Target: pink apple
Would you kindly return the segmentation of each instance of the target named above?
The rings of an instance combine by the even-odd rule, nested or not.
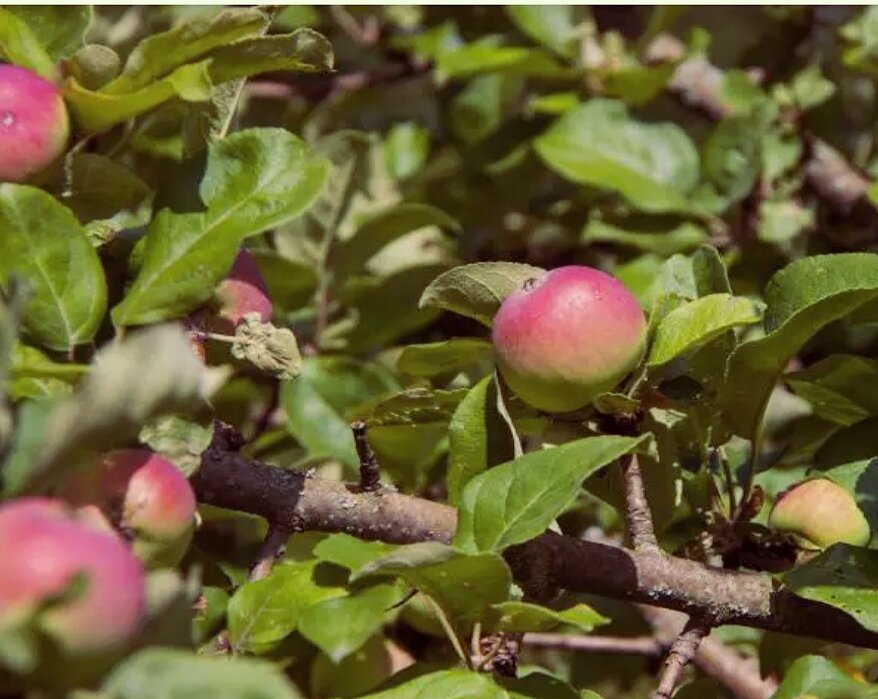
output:
[[[88,522],[78,519],[62,502],[43,498],[23,498],[0,506],[0,628],[26,623],[36,613],[41,627],[52,635],[68,653],[84,656],[108,651],[124,645],[138,630],[146,609],[144,574],[141,564],[118,537],[95,528]]]
[[[228,275],[217,287],[216,296],[219,303],[218,317],[211,326],[218,332],[233,333],[236,326],[248,313],[259,313],[262,322],[270,322],[273,310],[266,285],[253,255],[243,248],[239,253]]]
[[[769,525],[774,529],[791,534],[802,544],[824,549],[836,543],[845,543],[857,546],[865,546],[871,538],[870,526],[852,495],[847,490],[824,477],[800,483],[786,490],[779,496],[769,517]]]
[[[133,549],[149,567],[171,566],[179,562],[190,542],[194,529],[196,502],[191,486],[180,470],[159,455],[144,449],[126,449],[108,453],[98,467],[84,470],[76,474],[66,485],[62,493],[67,500],[82,510],[84,516],[94,517],[96,508],[132,542]]]
[[[567,266],[550,271],[531,281],[505,299],[494,319],[492,337],[496,359],[501,373],[508,384],[524,401],[541,410],[563,412],[582,408],[601,393],[612,390],[639,363],[645,348],[648,327],[643,311],[636,298],[615,278],[601,271],[583,266]]]
[[[0,181],[11,182],[23,182],[40,173],[58,159],[64,151],[70,134],[69,118],[64,102],[56,86],[24,68],[0,63]]]

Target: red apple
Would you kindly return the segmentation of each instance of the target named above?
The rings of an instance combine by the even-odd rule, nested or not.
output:
[[[144,574],[141,564],[118,537],[96,529],[88,522],[78,519],[62,502],[43,498],[23,498],[0,506],[0,629],[18,626],[36,615],[41,628],[51,634],[68,653],[85,656],[112,650],[123,645],[137,632],[146,610]]]
[[[0,63],[0,181],[11,182],[23,182],[40,173],[58,159],[64,151],[70,134],[69,120],[65,104],[56,86],[24,68]]]
[[[784,491],[778,498],[769,517],[769,524],[773,529],[793,535],[802,544],[824,549],[838,542],[858,546],[865,546],[871,538],[870,526],[852,495],[847,490],[824,477],[800,483]]]
[[[249,313],[259,313],[262,321],[267,323],[271,320],[273,309],[266,285],[253,256],[243,248],[239,253],[228,275],[217,287],[216,296],[219,303],[219,312],[211,325],[214,331],[232,334],[238,323]]]
[[[126,449],[108,453],[97,468],[87,469],[75,474],[61,493],[67,500],[91,516],[97,507],[109,521],[131,539],[134,550],[149,567],[175,566],[185,552],[191,540],[195,522],[196,502],[191,486],[180,470],[160,456],[144,449]]]
[[[506,382],[524,401],[541,410],[563,412],[582,408],[600,394],[613,389],[638,363],[644,352],[647,336],[647,324],[643,311],[636,298],[615,278],[601,271],[583,266],[567,266],[550,271],[532,280],[504,300],[494,319],[492,337],[497,364]]]

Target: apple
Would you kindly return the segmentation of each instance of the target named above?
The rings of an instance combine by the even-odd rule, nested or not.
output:
[[[601,271],[583,266],[566,266],[549,271],[525,283],[523,288],[512,293],[503,301],[493,321],[492,341],[499,370],[511,389],[525,402],[538,409],[551,412],[565,412],[582,408],[600,394],[612,390],[638,364],[644,352],[647,338],[647,322],[639,302],[617,279]]]
[[[219,309],[211,325],[211,331],[233,334],[236,326],[250,313],[258,313],[262,322],[270,322],[273,310],[267,287],[254,258],[246,249],[242,249],[237,256],[227,277],[218,286],[215,294]]]
[[[97,467],[84,469],[74,474],[61,491],[62,496],[93,519],[97,510],[132,543],[133,550],[149,568],[163,567],[176,565],[185,553],[193,535],[197,504],[191,485],[178,468],[160,456],[146,449],[124,449],[107,453]]]
[[[65,150],[70,134],[70,125],[66,106],[56,86],[28,70],[14,65],[0,64],[0,182],[24,182],[43,172],[59,158]]]
[[[17,627],[33,619],[71,655],[89,656],[118,649],[137,633],[146,611],[144,572],[140,562],[117,536],[95,528],[90,522],[79,519],[63,502],[46,498],[22,498],[0,506],[0,629]]]
[[[865,546],[871,538],[870,526],[852,495],[846,490],[832,481],[824,478],[819,478],[797,484],[783,492],[778,498],[769,516],[769,527],[794,536],[805,547],[825,548],[837,543],[845,543],[857,546]]]

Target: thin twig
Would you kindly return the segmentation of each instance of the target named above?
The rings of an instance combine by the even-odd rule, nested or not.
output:
[[[641,466],[637,455],[626,455],[621,461],[625,492],[626,521],[629,538],[634,549],[639,551],[646,550],[655,550],[659,548],[654,529],[651,511],[646,495]]]
[[[640,636],[624,637],[589,635],[574,635],[559,633],[527,633],[524,638],[524,645],[585,652],[640,655],[651,657],[657,657],[663,654],[667,649],[666,645],[653,636]]]
[[[356,421],[351,424],[356,448],[360,463],[360,472],[359,491],[364,492],[373,492],[380,489],[380,465],[377,458],[368,441],[366,423],[362,421]]]
[[[365,47],[375,46],[379,42],[381,35],[381,28],[376,16],[368,16],[362,26],[342,5],[332,5],[329,9],[332,18],[341,29],[347,35],[356,43]]]
[[[269,575],[276,561],[284,552],[287,541],[292,531],[286,527],[275,524],[270,525],[256,561],[250,570],[249,581],[261,580]]]
[[[652,699],[669,699],[680,680],[685,669],[694,657],[701,641],[710,631],[710,626],[695,617],[690,617],[681,633],[671,647],[662,672],[657,689],[652,693]]]

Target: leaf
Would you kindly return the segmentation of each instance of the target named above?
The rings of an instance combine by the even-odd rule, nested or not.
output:
[[[841,699],[865,699],[873,694],[868,685],[854,680],[826,656],[808,655],[797,659],[788,670],[782,683],[771,699]]]
[[[644,230],[629,230],[601,220],[590,220],[584,229],[581,238],[583,243],[613,243],[664,256],[691,250],[704,241],[707,236],[706,231],[700,226],[687,221],[672,227],[654,231]]]
[[[434,307],[452,311],[465,316],[473,318],[490,327],[494,316],[503,300],[513,291],[521,289],[526,281],[542,275],[545,270],[525,264],[502,262],[483,262],[459,266],[445,272],[432,281],[422,294],[419,304],[422,307]]]
[[[427,697],[440,697],[444,699],[508,699],[508,694],[500,687],[496,685],[489,675],[458,669],[444,670],[420,676],[386,690],[364,695],[361,699],[427,699]]]
[[[28,284],[31,294],[24,307],[23,318],[24,331],[38,343],[51,349],[65,351],[92,340],[106,311],[107,291],[103,268],[83,229],[69,210],[44,191],[30,186],[7,183],[0,185],[0,227],[3,237],[3,253],[0,257],[0,282],[8,287],[10,275],[20,276]]]
[[[300,699],[300,695],[274,664],[254,659],[199,656],[190,651],[165,648],[148,648],[137,653],[113,668],[100,689],[110,699],[178,699],[182,697],[209,696],[215,699]]]
[[[143,114],[176,97],[188,102],[204,102],[210,98],[212,88],[207,61],[182,66],[163,78],[131,93],[117,94],[104,92],[106,86],[99,91],[88,90],[73,77],[68,77],[63,84],[62,90],[65,100],[79,127],[88,133],[98,133]]]
[[[124,445],[137,435],[142,426],[158,416],[168,414],[192,414],[204,409],[208,390],[206,370],[190,349],[184,332],[176,326],[158,326],[134,334],[123,342],[111,345],[97,354],[92,371],[81,381],[72,395],[54,405],[42,426],[42,438],[38,448],[30,458],[6,464],[4,470],[6,492],[11,494],[40,491],[65,472],[86,461],[92,462],[98,454]]]
[[[511,579],[508,567],[500,556],[490,553],[477,553],[469,554],[438,542],[425,542],[398,547],[387,555],[366,565],[350,577],[352,581],[375,575],[396,575],[434,600],[452,619],[475,619],[489,605],[505,601],[508,596]]]
[[[234,341],[229,349],[234,358],[248,362],[261,371],[281,380],[295,379],[300,374],[302,359],[295,336],[289,328],[278,328],[270,323],[263,323],[259,312],[246,313],[235,329]]]
[[[317,559],[347,568],[354,574],[358,573],[364,566],[383,557],[394,550],[396,546],[379,541],[368,541],[343,533],[337,533],[329,536],[318,543],[313,552]]]
[[[309,357],[304,360],[298,380],[282,382],[281,401],[287,416],[287,430],[307,448],[310,459],[335,458],[352,468],[359,464],[348,419],[347,412],[375,397],[393,391],[396,387],[395,382],[375,365],[362,363],[350,358],[336,357]]]
[[[538,669],[533,669],[522,677],[501,680],[502,685],[508,692],[509,699],[602,699],[599,695],[590,690],[584,690],[578,691],[569,684]]]
[[[515,436],[500,411],[497,381],[493,374],[484,378],[468,392],[455,411],[448,426],[449,444],[448,473],[446,477],[449,503],[455,504],[459,502],[465,486],[475,476],[498,464],[512,460],[515,455]]]
[[[202,454],[210,444],[214,434],[213,415],[206,410],[204,414],[195,418],[190,418],[173,415],[165,415],[147,424],[140,430],[139,440],[150,447],[154,451],[173,463],[188,477],[195,473],[200,465]]]
[[[121,303],[113,309],[112,316],[116,326],[147,324],[182,315],[210,298],[216,285],[229,270],[243,240],[295,217],[308,207],[322,188],[327,172],[326,162],[311,155],[301,140],[284,130],[267,128],[241,131],[210,147],[206,170],[200,186],[200,195],[208,210],[202,213],[175,214],[164,208],[153,220],[146,234],[142,268]]]
[[[871,631],[878,631],[878,591],[875,586],[878,579],[878,552],[871,550],[837,543],[815,558],[785,574],[783,578],[784,584],[798,596],[825,604],[839,609],[855,619],[860,625]]]
[[[783,378],[795,393],[809,402],[816,415],[841,425],[848,425],[878,414],[878,362],[859,356],[843,354],[833,354],[800,371],[788,374]]]
[[[766,289],[766,336],[740,344],[729,359],[727,389],[721,400],[728,423],[740,436],[752,436],[760,421],[768,398],[777,378],[789,359],[821,328],[878,296],[878,255],[862,252],[808,257],[792,263],[774,275]]]
[[[667,363],[679,356],[690,352],[716,338],[729,329],[743,325],[753,324],[762,320],[759,306],[747,298],[732,296],[728,294],[710,294],[676,308],[662,318],[657,328],[646,365],[653,367]]]
[[[466,389],[439,389],[411,388],[360,406],[350,414],[353,418],[365,421],[370,428],[397,426],[415,426],[436,423],[446,425],[457,407],[466,395]]]
[[[334,576],[318,567],[318,562],[312,560],[298,563],[283,563],[275,566],[267,577],[260,580],[245,583],[235,591],[228,604],[228,624],[230,640],[234,648],[240,652],[262,653],[270,650],[297,629],[303,612],[309,607],[325,600],[344,595],[343,578]]]
[[[333,54],[331,44],[319,33],[313,30],[303,28],[288,34],[278,34],[267,36],[252,36],[219,47],[209,54],[210,62],[209,70],[212,81],[217,84],[261,73],[291,70],[302,72],[319,72],[331,70],[333,66]]]
[[[76,381],[88,372],[89,368],[85,365],[72,363],[56,363],[38,349],[18,344],[12,349],[7,390],[10,397],[14,399],[48,397],[63,395],[70,393]]]
[[[216,14],[194,16],[182,21],[169,31],[152,35],[138,44],[130,54],[120,75],[102,88],[102,93],[109,95],[129,95],[153,83],[183,65],[229,43],[260,32],[267,24],[269,18],[258,8],[228,8]]]
[[[510,546],[527,541],[544,532],[556,517],[568,507],[581,489],[583,480],[600,468],[635,449],[646,441],[648,436],[637,438],[610,436],[600,436],[581,439],[556,447],[526,454],[516,460],[499,465],[473,478],[465,488],[459,504],[458,523],[454,543],[464,551],[501,551]]]
[[[413,122],[398,123],[391,127],[386,136],[384,145],[386,162],[388,171],[397,179],[405,179],[415,174],[423,167],[429,153],[430,143],[429,131],[422,126]]]
[[[436,58],[436,74],[444,79],[452,78],[463,79],[486,73],[498,72],[512,75],[560,79],[576,77],[577,71],[561,64],[552,53],[541,49],[498,45],[492,36],[451,50],[441,51]]]
[[[54,62],[42,44],[39,38],[29,26],[26,21],[8,8],[0,7],[0,57],[8,62],[25,68],[50,81],[54,81],[57,75]]]
[[[271,251],[258,249],[252,251],[253,256],[269,290],[269,295],[273,304],[287,311],[294,311],[306,305],[313,299],[317,284],[317,278],[314,269],[301,261],[293,260],[281,256]]]
[[[730,203],[742,200],[753,188],[760,173],[761,165],[761,143],[764,129],[757,118],[749,116],[733,116],[722,121],[714,129],[704,146],[703,167],[707,180],[712,183],[725,202]]]
[[[411,203],[404,203],[389,207],[371,215],[359,225],[352,237],[344,242],[334,260],[334,266],[338,274],[345,276],[364,270],[368,261],[390,242],[418,229],[430,226],[436,226],[456,231],[460,230],[459,224],[444,212],[434,207],[423,204]]]
[[[574,21],[574,8],[570,6],[546,5],[512,5],[505,8],[506,13],[519,29],[530,38],[565,57],[571,57],[574,50],[574,45],[577,35],[577,28]]]
[[[610,622],[586,604],[580,603],[562,610],[556,610],[534,604],[517,601],[507,601],[491,607],[483,622],[485,628],[492,631],[511,632],[547,631],[562,625],[575,626],[580,632],[589,633],[596,627]]]
[[[534,142],[535,149],[548,166],[572,181],[618,192],[639,209],[650,212],[686,212],[690,207],[686,198],[698,180],[698,154],[688,136],[675,124],[647,124],[632,119],[621,102],[602,99],[594,99],[564,115]]]
[[[398,586],[391,584],[376,584],[343,597],[331,598],[311,606],[304,610],[299,620],[298,630],[307,639],[317,646],[336,663],[356,651],[383,626],[387,613],[403,596]]]
[[[482,364],[490,360],[492,352],[491,343],[475,338],[452,338],[447,340],[425,344],[412,344],[404,347],[397,361],[397,369],[403,373],[413,376],[432,377],[458,371],[471,366]]]
[[[87,5],[76,6],[48,5],[11,5],[3,8],[25,22],[52,62],[56,62],[73,54],[83,46],[85,33],[93,19],[93,8]]]

